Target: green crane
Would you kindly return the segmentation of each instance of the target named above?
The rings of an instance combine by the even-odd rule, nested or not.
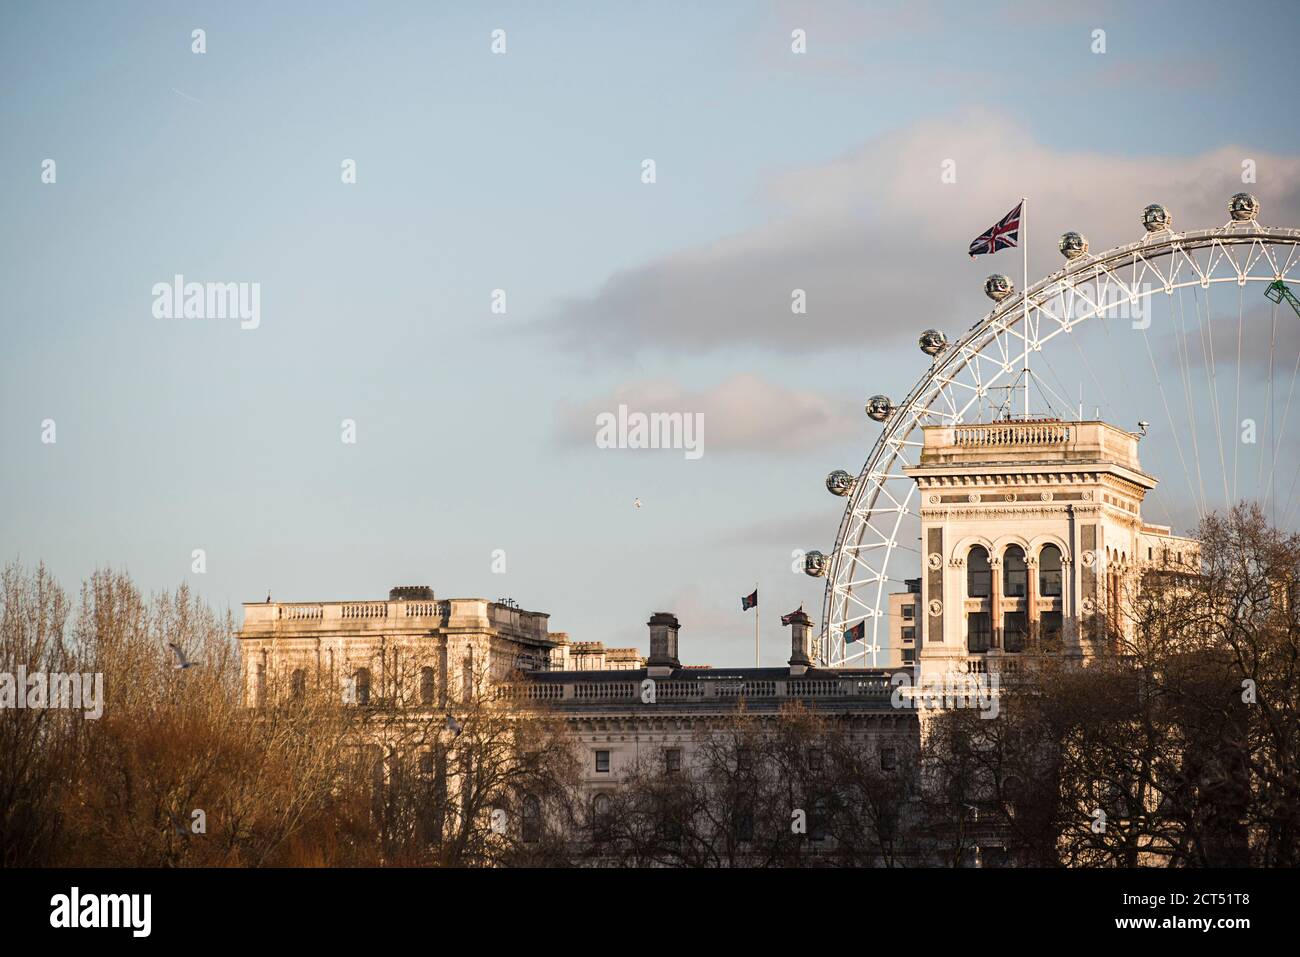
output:
[[[1280,303],[1285,299],[1300,317],[1300,302],[1283,281],[1279,279],[1270,284],[1265,291],[1266,298],[1275,303]]]

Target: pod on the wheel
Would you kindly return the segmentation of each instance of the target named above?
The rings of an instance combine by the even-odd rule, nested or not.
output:
[[[855,481],[853,475],[844,470],[835,470],[828,474],[825,483],[826,487],[832,494],[843,497],[849,495],[854,487]]]

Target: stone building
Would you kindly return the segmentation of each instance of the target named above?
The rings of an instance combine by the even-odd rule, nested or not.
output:
[[[649,618],[648,654],[548,631],[548,615],[485,599],[437,599],[429,587],[394,588],[386,601],[247,603],[240,637],[247,702],[251,707],[311,687],[338,693],[341,704],[372,706],[388,703],[431,710],[451,708],[477,687],[497,685],[503,705],[537,703],[561,717],[571,732],[589,795],[595,801],[646,755],[661,755],[670,768],[686,766],[703,739],[732,720],[740,705],[760,721],[775,721],[784,706],[797,702],[812,712],[832,715],[888,769],[898,754],[915,751],[923,736],[916,694],[895,695],[896,680],[906,677],[913,688],[939,678],[1009,672],[1043,644],[1080,658],[1105,652],[1104,636],[1124,627],[1119,605],[1123,586],[1143,567],[1195,568],[1198,543],[1142,519],[1141,504],[1157,480],[1140,468],[1137,435],[1102,422],[1042,420],[926,427],[919,463],[908,469],[920,492],[921,574],[890,599],[890,666],[876,669],[823,668],[812,660],[814,624],[802,610],[788,616],[792,653],[785,668],[720,668],[683,665],[679,644],[681,625],[669,611]]]
[[[688,765],[704,734],[727,725],[743,700],[746,713],[761,720],[775,720],[783,706],[798,702],[813,713],[832,714],[847,721],[847,730],[879,755],[883,767],[916,740],[919,731],[915,711],[892,707],[891,669],[828,669],[816,667],[811,660],[812,620],[801,610],[790,614],[791,656],[786,667],[684,667],[679,656],[680,623],[672,613],[659,612],[649,618],[649,656],[644,667],[622,670],[534,672],[516,690],[523,700],[544,702],[549,712],[561,715],[571,730],[584,768],[583,780],[593,795],[615,785],[623,772],[644,757],[662,755],[670,768]]]
[[[1137,452],[1139,436],[1099,421],[1030,420],[985,424],[926,427],[919,463],[906,471],[916,480],[921,499],[922,567],[918,643],[921,672],[961,671],[979,673],[1025,651],[1037,637],[1062,640],[1064,653],[1082,656],[1102,652],[1103,623],[1122,630],[1122,586],[1144,565],[1192,567],[1197,559],[1197,543],[1141,518],[1141,504],[1158,480],[1141,469]]]
[[[920,577],[889,598],[892,658],[886,669],[819,669],[811,659],[811,623],[800,610],[792,626],[792,654],[788,669],[685,667],[678,658],[678,622],[669,612],[651,617],[648,658],[633,648],[607,648],[599,641],[573,642],[567,634],[548,631],[548,615],[485,599],[436,599],[430,587],[394,587],[386,601],[246,603],[240,637],[247,702],[256,705],[271,693],[294,694],[306,687],[336,689],[343,703],[397,702],[442,708],[479,682],[498,683],[522,674],[532,678],[527,694],[542,697],[571,718],[575,732],[615,767],[646,742],[685,741],[692,729],[744,701],[751,711],[776,713],[782,702],[797,700],[859,716],[877,733],[908,730],[911,714],[891,721],[881,712],[890,675],[914,667],[920,680],[950,672],[977,674],[1004,669],[1041,638],[1078,657],[1102,652],[1101,635],[1124,627],[1119,608],[1123,584],[1141,567],[1195,567],[1198,543],[1142,519],[1141,504],[1157,481],[1138,462],[1139,436],[1100,421],[1019,420],[984,424],[927,426],[918,464],[907,470],[918,484],[923,558]],[[654,702],[642,701],[641,683],[654,678],[657,690]]]
[[[905,579],[906,591],[889,594],[889,627],[888,662],[891,667],[915,666],[918,644],[917,639],[920,617],[921,579]]]
[[[480,682],[498,682],[516,673],[548,668],[559,642],[547,631],[548,614],[521,610],[512,603],[479,599],[436,599],[431,588],[416,586],[392,588],[387,601],[272,602],[244,604],[244,624],[239,634],[246,701],[251,707],[266,702],[271,695],[299,695],[307,688],[336,690],[342,704],[378,705],[382,702],[440,708]]]
[[[644,667],[645,658],[636,648],[606,648],[601,641],[571,642],[566,632],[551,633],[550,638],[556,643],[549,657],[549,670],[560,671],[594,671],[635,669]]]
[[[724,723],[743,699],[749,714],[774,719],[782,706],[799,700],[811,710],[844,715],[873,747],[889,749],[891,736],[916,734],[915,714],[891,708],[890,670],[817,669],[810,659],[812,622],[802,610],[790,615],[792,654],[784,668],[718,668],[683,665],[678,655],[680,623],[671,613],[656,613],[649,621],[648,658],[631,649],[605,649],[599,642],[573,643],[564,634],[547,632],[547,615],[481,599],[436,599],[429,588],[394,588],[386,601],[245,604],[244,626],[239,633],[247,704],[253,707],[300,694],[308,687],[332,690],[342,705],[450,709],[470,696],[476,682],[515,686],[504,691],[516,700],[542,702],[570,726],[593,791],[617,781],[620,771],[652,748],[678,751],[678,760],[689,761],[700,732]]]

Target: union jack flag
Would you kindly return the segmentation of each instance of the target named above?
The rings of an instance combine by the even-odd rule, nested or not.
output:
[[[978,254],[990,254],[1002,249],[1016,247],[1018,243],[1018,233],[1020,227],[1023,203],[1023,199],[1017,206],[988,230],[973,240],[969,248],[969,254],[972,259]]]

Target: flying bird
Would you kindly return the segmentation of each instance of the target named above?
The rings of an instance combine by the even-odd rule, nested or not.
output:
[[[463,731],[463,727],[452,714],[447,714],[446,723],[447,730],[451,731],[457,737]]]
[[[641,500],[638,498],[636,498],[633,503],[634,507],[639,510],[642,506]]]
[[[200,666],[201,663],[189,660],[182,649],[176,643],[168,643],[168,646],[171,650],[176,661],[175,669],[186,669]]]

